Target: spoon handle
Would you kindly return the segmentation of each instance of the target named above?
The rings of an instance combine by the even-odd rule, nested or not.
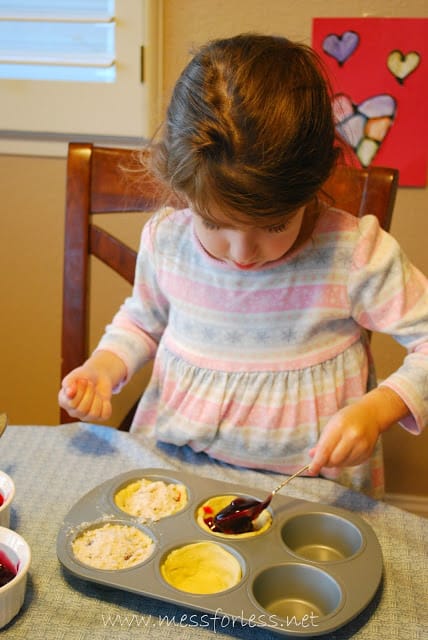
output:
[[[274,495],[282,488],[286,485],[292,480],[304,472],[309,469],[310,465],[309,463],[301,468],[296,472],[292,475],[287,478],[282,482],[272,491],[272,495]]]

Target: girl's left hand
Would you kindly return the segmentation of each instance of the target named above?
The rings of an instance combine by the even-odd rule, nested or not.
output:
[[[393,424],[409,414],[409,409],[398,394],[387,386],[379,386],[366,394],[358,401],[341,409],[328,421],[323,430],[317,444],[308,454],[313,458],[309,471],[314,474],[319,474],[322,467],[354,466],[362,463],[368,459],[372,453],[380,434],[385,431]]]
[[[369,458],[375,446],[382,429],[375,418],[371,413],[367,413],[366,407],[358,402],[342,409],[331,418],[324,428],[317,444],[309,453],[313,459],[309,470],[314,474],[319,474],[322,467],[333,467],[352,466],[360,464]]]

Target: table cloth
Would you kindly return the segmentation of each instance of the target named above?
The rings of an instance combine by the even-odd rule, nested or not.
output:
[[[122,640],[135,638],[201,640],[236,638],[247,640],[278,640],[283,637],[271,629],[242,623],[220,616],[208,615],[158,600],[88,582],[69,574],[60,564],[56,555],[56,538],[67,512],[86,492],[114,476],[133,469],[158,467],[186,471],[206,477],[232,482],[270,491],[281,477],[277,474],[234,467],[208,458],[205,454],[165,444],[154,444],[140,437],[99,425],[74,423],[53,427],[35,425],[9,426],[0,442],[0,469],[9,474],[16,484],[16,494],[12,509],[10,526],[23,536],[31,547],[32,563],[24,606],[16,618],[0,632],[2,639],[55,640]],[[376,596],[363,612],[343,627],[322,637],[340,640],[355,638],[371,640],[426,640],[428,627],[427,610],[427,552],[428,520],[354,492],[326,479],[301,477],[296,479],[285,489],[288,496],[336,506],[356,513],[371,525],[381,545],[384,565],[384,576]]]

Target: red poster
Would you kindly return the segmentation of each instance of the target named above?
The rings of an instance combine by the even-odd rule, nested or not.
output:
[[[400,186],[426,186],[428,155],[428,18],[316,18],[313,22],[313,33],[312,46],[321,56],[328,70],[334,93],[334,108],[338,133],[351,149],[348,161],[358,166],[376,165],[394,167],[400,170]]]

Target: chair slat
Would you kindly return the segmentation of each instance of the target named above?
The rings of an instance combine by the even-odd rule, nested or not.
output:
[[[135,268],[137,253],[132,249],[110,234],[96,226],[90,225],[89,252],[95,256],[116,272],[129,283],[132,284],[134,280]]]

